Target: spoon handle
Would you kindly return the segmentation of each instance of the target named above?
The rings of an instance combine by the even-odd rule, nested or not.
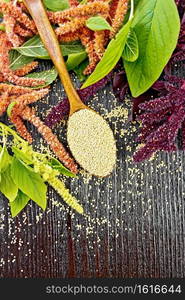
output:
[[[47,15],[41,0],[23,0],[31,15],[35,23],[39,33],[44,45],[48,52],[58,72],[65,90],[67,95],[70,102],[70,114],[71,114],[80,108],[84,106],[72,83],[64,61],[60,47],[57,38],[53,29],[50,23]]]

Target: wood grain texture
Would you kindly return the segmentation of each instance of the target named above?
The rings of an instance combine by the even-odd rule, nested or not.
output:
[[[185,272],[185,152],[180,152],[171,154],[161,153],[156,156],[154,160],[136,165],[132,163],[132,155],[136,146],[134,142],[135,130],[130,135],[128,129],[125,137],[120,136],[121,130],[133,126],[122,121],[114,122],[114,117],[110,123],[116,135],[118,150],[118,160],[117,167],[111,176],[99,181],[95,178],[89,178],[87,183],[82,175],[76,180],[67,179],[66,184],[84,206],[86,212],[90,217],[81,216],[69,213],[62,201],[50,187],[48,194],[48,209],[44,214],[35,204],[30,203],[20,216],[12,220],[10,217],[6,199],[1,194],[0,199],[0,277],[22,278],[37,277],[58,278],[75,277],[82,278],[86,277],[159,278],[184,278]],[[116,100],[112,94],[110,83],[105,90],[99,92],[98,96],[89,102],[94,107],[102,113],[106,107],[109,112],[117,106],[123,107],[125,105]],[[48,101],[50,105],[57,102],[56,94],[64,94],[61,86],[59,82],[54,84],[47,103],[38,104],[38,112],[43,118],[48,108]],[[54,130],[62,140],[65,135],[65,125],[60,125]],[[185,72],[183,67],[179,67],[176,72],[184,77]],[[32,127],[35,139],[39,136]]]

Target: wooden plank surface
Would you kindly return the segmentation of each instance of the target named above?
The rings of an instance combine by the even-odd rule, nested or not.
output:
[[[30,203],[23,213],[13,220],[10,216],[7,201],[1,194],[0,199],[0,277],[22,278],[39,277],[55,278],[76,277],[80,278],[87,277],[137,277],[184,278],[185,272],[185,153],[181,152],[170,154],[160,153],[152,160],[137,165],[132,162],[132,156],[136,147],[134,140],[136,135],[136,125],[127,124],[127,115],[130,106],[128,102],[124,103],[119,102],[113,95],[110,83],[88,103],[105,116],[112,126],[117,140],[118,152],[117,169],[107,178],[100,180],[81,174],[78,179],[65,179],[66,184],[83,205],[87,214],[83,216],[70,212],[64,203],[50,187],[48,194],[48,208],[44,214],[34,203]],[[56,95],[64,95],[61,84],[55,83],[48,99],[39,103],[38,108],[38,113],[43,119],[49,106],[58,102]],[[65,140],[65,124],[61,123],[55,130],[61,140]],[[184,66],[178,68],[176,72],[182,76],[185,76]],[[37,144],[41,142],[36,131],[32,128]]]

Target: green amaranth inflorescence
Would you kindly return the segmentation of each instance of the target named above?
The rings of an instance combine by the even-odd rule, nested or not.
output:
[[[32,146],[27,142],[17,135],[17,133],[9,127],[4,124],[0,122],[0,132],[3,137],[9,135],[14,138],[11,142],[11,146],[12,150],[18,159],[22,161],[26,165],[33,168],[34,172],[39,174],[45,182],[46,180],[50,186],[55,189],[55,190],[71,208],[75,209],[78,213],[83,214],[83,208],[78,202],[76,198],[70,194],[69,190],[66,188],[64,183],[59,177],[62,172],[56,169],[52,166],[51,162],[53,158],[48,154],[39,153],[33,150]],[[56,160],[60,165],[60,163]],[[68,169],[63,168],[66,170]]]
[[[50,179],[49,178],[48,182],[57,192],[69,206],[76,210],[78,213],[83,214],[83,212],[84,212],[82,207],[77,201],[75,197],[71,195],[69,191],[65,186],[63,182],[56,177],[54,179],[54,177]]]
[[[49,185],[53,187],[55,190],[63,199],[68,205],[78,212],[78,213],[83,214],[83,209],[81,205],[80,205],[75,197],[71,195],[69,191],[65,186],[65,185],[58,177],[60,174],[60,172],[54,169],[50,166],[49,165],[38,160],[38,158],[37,157],[34,161],[34,168],[35,172],[39,173],[45,181],[47,181]]]

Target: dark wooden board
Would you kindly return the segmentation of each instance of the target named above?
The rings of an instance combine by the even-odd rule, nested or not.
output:
[[[0,199],[0,277],[22,278],[37,277],[57,278],[74,277],[105,277],[166,278],[184,278],[185,272],[185,153],[181,152],[170,154],[160,153],[152,160],[141,164],[133,165],[132,156],[136,146],[134,139],[136,134],[134,125],[126,124],[126,120],[122,117],[118,120],[113,117],[108,119],[116,135],[118,150],[118,160],[116,169],[111,176],[102,180],[94,178],[86,178],[81,175],[79,179],[65,180],[67,185],[73,194],[77,196],[89,217],[81,216],[75,213],[71,215],[62,200],[53,190],[49,188],[48,197],[48,208],[44,214],[35,204],[31,203],[18,218],[11,219],[6,199],[1,194]],[[109,83],[104,90],[100,91],[94,99],[88,102],[99,111],[104,114],[104,108],[110,111],[116,107],[125,107],[129,104],[121,103],[113,97],[111,85]],[[51,105],[57,102],[56,92],[63,95],[63,91],[59,82],[54,85],[46,104],[43,100],[38,106],[38,114],[44,118],[49,103]],[[65,134],[65,124],[56,127],[55,131],[63,141]],[[185,73],[183,66],[178,68],[176,72],[184,77]],[[38,136],[35,130],[31,127],[36,141]],[[128,131],[123,135],[124,128]]]

